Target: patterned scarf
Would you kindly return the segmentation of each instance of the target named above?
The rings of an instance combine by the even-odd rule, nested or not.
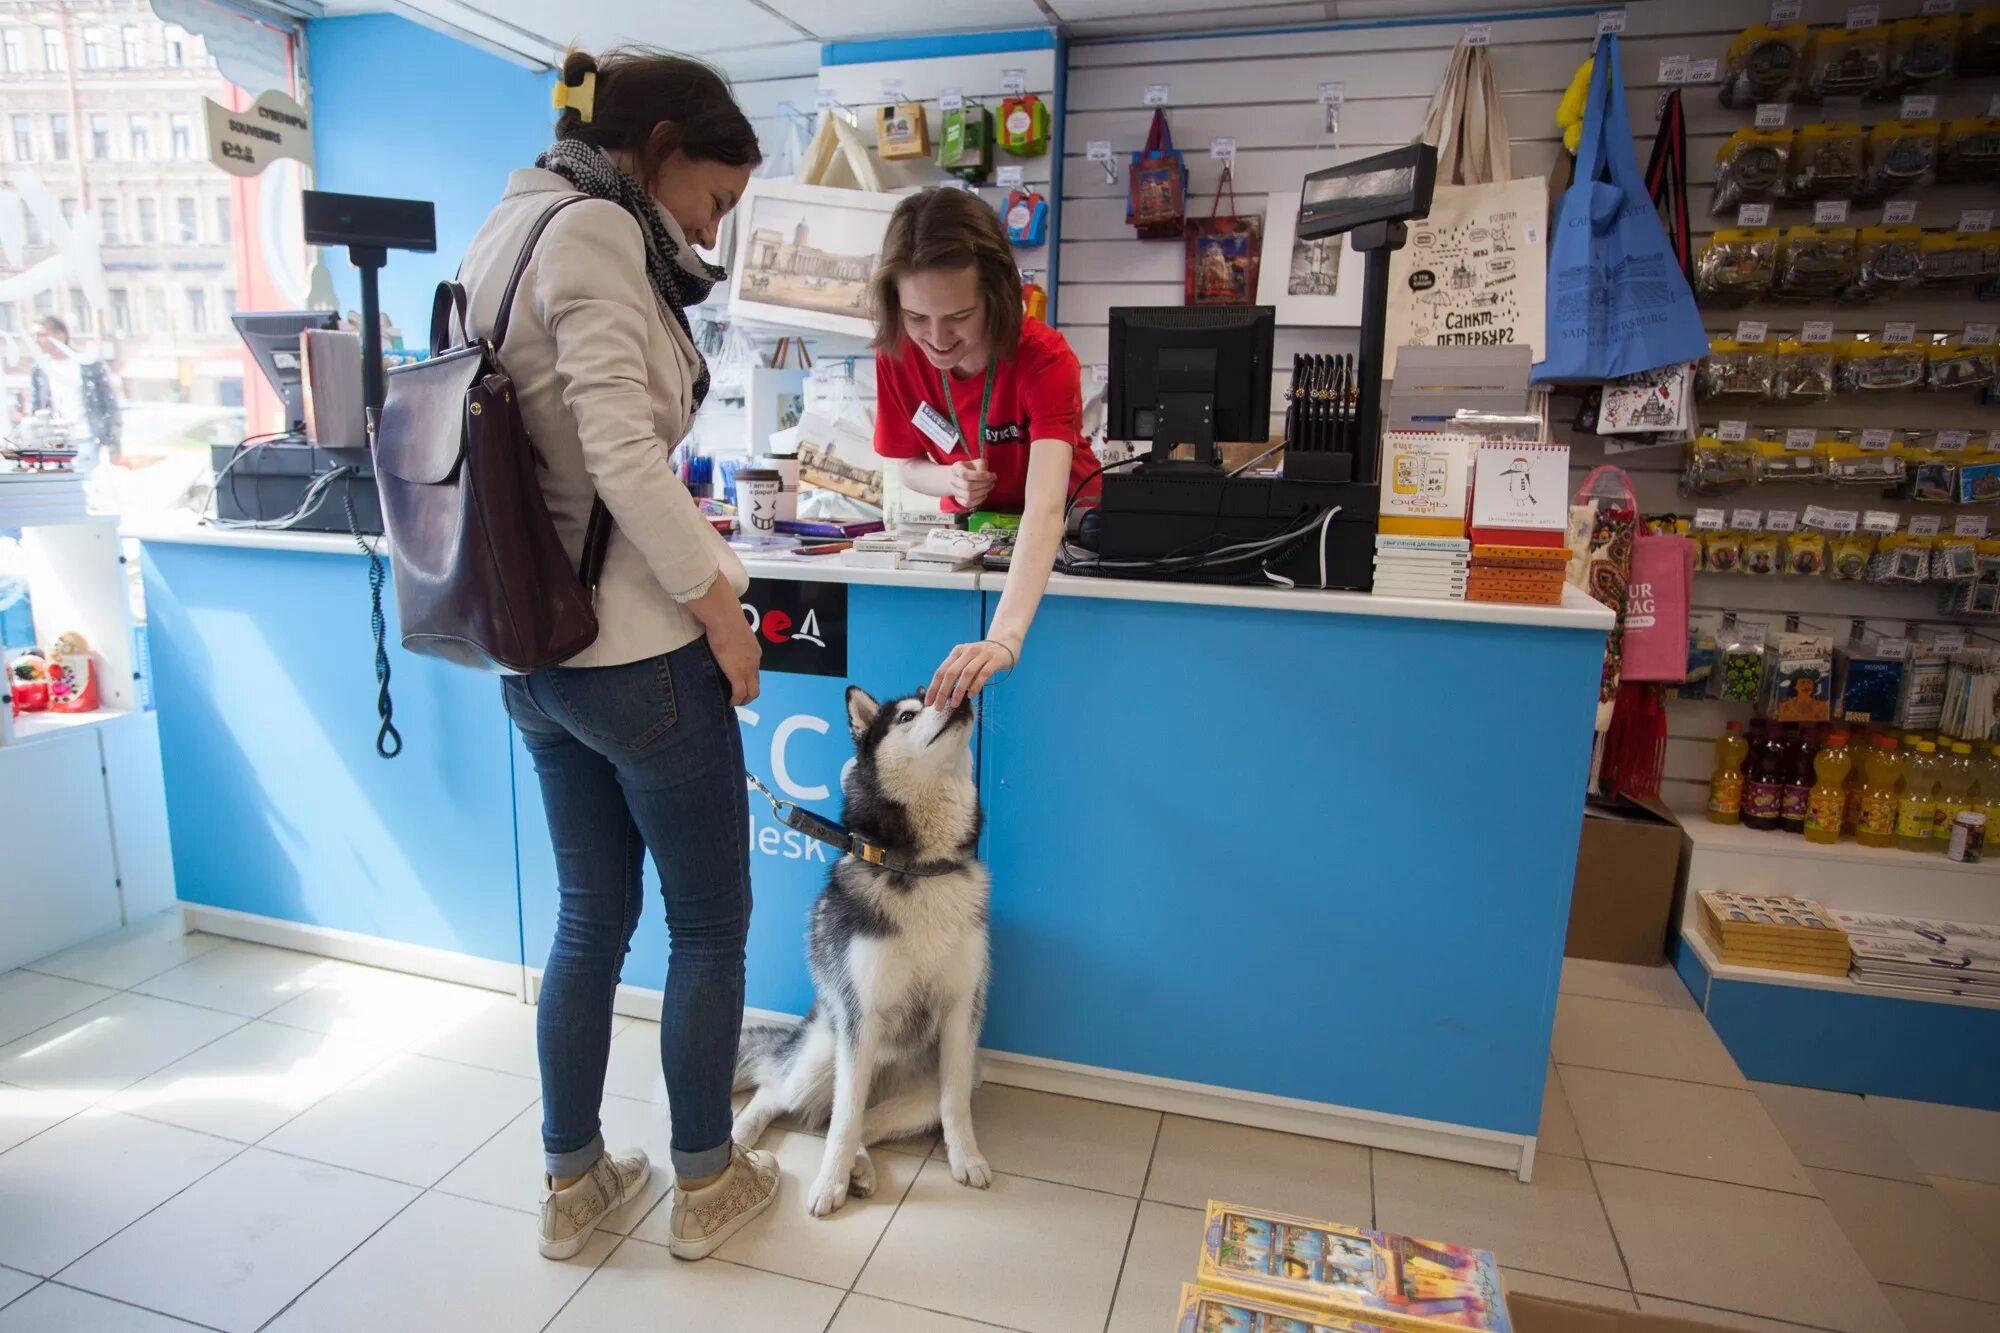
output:
[[[619,204],[638,222],[646,241],[646,270],[656,297],[693,344],[693,336],[684,308],[704,302],[716,283],[726,280],[726,271],[701,259],[690,247],[686,251],[665,226],[659,207],[633,177],[618,168],[604,151],[576,140],[558,140],[536,159],[536,166],[562,176],[582,193]],[[693,404],[698,410],[711,386],[707,362],[696,347],[698,371],[692,390]]]

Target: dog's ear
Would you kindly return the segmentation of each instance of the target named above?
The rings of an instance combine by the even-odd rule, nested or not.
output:
[[[880,704],[865,691],[857,687],[850,686],[846,692],[846,702],[852,737],[858,741],[866,732],[879,711]]]

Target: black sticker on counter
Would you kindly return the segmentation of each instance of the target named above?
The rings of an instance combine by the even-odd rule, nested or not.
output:
[[[848,585],[843,582],[807,582],[794,580],[754,579],[741,603],[747,620],[762,649],[762,669],[781,673],[839,677],[847,676]]]

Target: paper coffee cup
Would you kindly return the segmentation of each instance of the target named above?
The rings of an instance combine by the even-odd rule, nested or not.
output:
[[[756,534],[773,535],[779,518],[783,495],[783,476],[777,469],[756,467],[740,469],[736,475],[736,483],[739,514],[745,529]]]

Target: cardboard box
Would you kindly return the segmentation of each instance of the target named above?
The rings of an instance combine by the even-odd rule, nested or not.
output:
[[[1564,953],[1568,956],[1650,966],[1662,962],[1677,900],[1685,880],[1692,843],[1670,810],[1656,801],[1603,803],[1593,800],[1585,810]]]
[[[1723,1326],[1663,1314],[1579,1304],[1537,1296],[1511,1293],[1507,1299],[1515,1333],[1714,1333]]]

